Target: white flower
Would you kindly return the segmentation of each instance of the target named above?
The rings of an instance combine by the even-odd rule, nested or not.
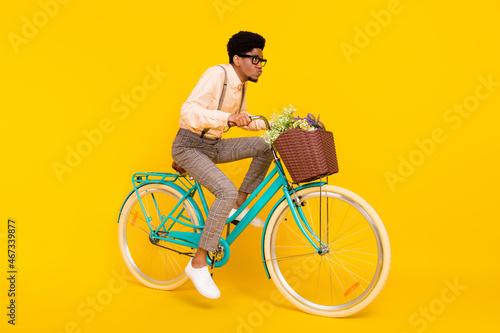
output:
[[[290,108],[283,108],[282,112],[277,115],[273,113],[272,116],[273,126],[270,130],[265,132],[262,136],[268,145],[272,145],[279,135],[283,132],[289,129],[296,128],[307,130],[315,130],[315,128],[307,123],[307,121],[303,120],[297,121],[292,118],[294,118],[296,109],[290,104]]]

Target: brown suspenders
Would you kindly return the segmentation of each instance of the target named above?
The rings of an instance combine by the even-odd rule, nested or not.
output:
[[[219,67],[223,68],[225,76],[224,82],[221,95],[219,100],[219,104],[217,110],[221,110],[226,91],[227,87],[227,72],[225,68],[221,65],[219,65]],[[245,89],[246,85],[244,84],[243,83],[242,91],[242,95],[240,105],[238,112],[238,115],[241,111],[241,110],[245,96]],[[204,128],[199,138],[203,138],[206,133],[211,129],[209,128]]]

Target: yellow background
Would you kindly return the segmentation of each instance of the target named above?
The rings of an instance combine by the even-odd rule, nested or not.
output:
[[[459,124],[445,118],[453,104],[473,103],[478,88],[484,98],[480,77],[500,83],[499,3],[495,1],[356,1],[259,1],[238,0],[109,2],[73,0],[55,7],[52,1],[24,0],[4,5],[0,15],[1,140],[0,249],[0,286],[1,330],[27,332],[165,331],[252,332],[323,330],[342,332],[497,332],[499,235],[498,198],[500,86],[496,86]],[[121,204],[132,188],[131,175],[140,171],[171,171],[170,146],[178,127],[179,109],[206,68],[227,62],[226,42],[239,30],[258,32],[266,38],[264,57],[270,60],[257,84],[249,83],[248,97],[249,112],[268,116],[291,103],[301,116],[314,112],[334,132],[341,171],[329,181],[358,193],[376,209],[387,227],[394,256],[389,281],[380,295],[367,309],[348,319],[328,319],[302,313],[287,302],[274,302],[275,285],[266,276],[260,258],[260,230],[250,227],[234,245],[230,262],[214,275],[223,295],[219,301],[203,299],[190,282],[173,292],[161,292],[141,286],[127,274],[118,249],[116,221]],[[7,218],[17,222],[17,326],[7,325]],[[66,164],[67,149],[86,144],[85,132],[94,130],[107,120],[111,128],[77,165],[59,179],[52,164]],[[168,73],[128,114],[113,112],[113,104],[142,84],[149,68]],[[387,180],[387,173],[397,174],[402,160],[411,157],[417,165],[391,186]],[[248,161],[223,166],[237,184],[241,183]],[[415,141],[428,143],[436,129],[446,138],[423,153]],[[348,57],[341,49],[348,44],[358,49]],[[380,25],[374,17],[393,9]],[[450,294],[448,283],[458,283],[462,288]],[[31,30],[23,26],[35,20],[39,26]],[[231,135],[248,135],[243,130],[233,129]],[[359,32],[372,29],[364,42]],[[50,3],[48,16],[40,3]],[[430,308],[428,318],[420,312]],[[90,303],[100,298],[95,309]]]

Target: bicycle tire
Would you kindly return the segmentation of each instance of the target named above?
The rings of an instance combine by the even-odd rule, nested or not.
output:
[[[321,189],[321,199],[319,186],[307,188],[297,191],[301,207],[308,222],[312,220],[311,228],[316,235],[322,230],[323,245],[329,245],[322,248],[321,253],[313,247],[296,224],[287,201],[283,201],[276,209],[271,217],[265,232],[264,247],[264,255],[271,278],[284,297],[301,310],[314,315],[329,317],[345,317],[360,311],[372,302],[384,287],[390,270],[391,254],[389,239],[386,229],[377,213],[365,200],[351,191],[332,185],[323,185]],[[322,216],[322,225],[319,229],[319,216]],[[313,241],[320,242],[312,236]]]

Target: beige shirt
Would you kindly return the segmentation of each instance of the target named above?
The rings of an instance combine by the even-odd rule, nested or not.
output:
[[[227,126],[227,122],[231,113],[237,114],[240,106],[243,84],[247,85],[249,81],[242,83],[232,65],[230,64],[224,64],[227,74],[227,88],[221,110],[217,110],[222,91],[224,80],[224,71],[221,67],[217,66],[210,67],[203,73],[198,82],[186,101],[181,108],[181,117],[179,123],[181,128],[187,129],[195,133],[200,134],[204,128],[211,128],[204,136],[212,138],[218,138],[222,137],[223,131]],[[266,130],[265,122],[259,119],[251,122],[248,126],[242,127],[247,130]],[[241,113],[245,113],[251,116],[247,111],[246,97],[241,108]]]

